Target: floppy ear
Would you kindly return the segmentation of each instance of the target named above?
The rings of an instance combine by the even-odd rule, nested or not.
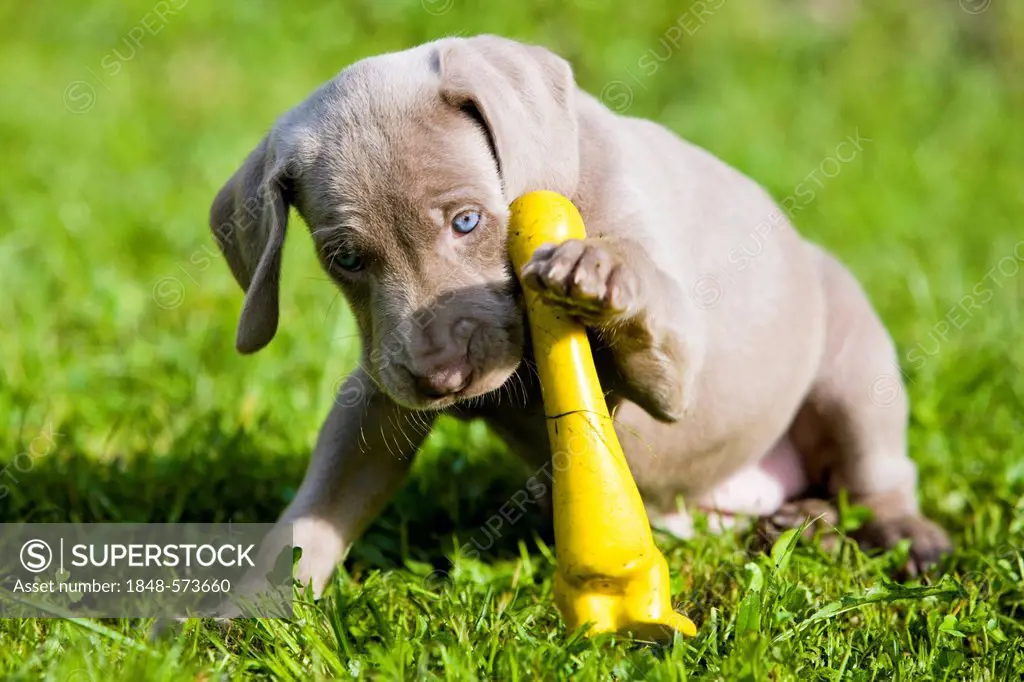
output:
[[[479,36],[474,38],[445,40],[438,46],[442,96],[453,105],[479,115],[488,130],[501,174],[506,200],[510,202],[525,192],[542,189],[551,190],[572,197],[578,184],[579,168],[579,144],[575,97],[575,83],[569,63],[545,49],[494,36]]]
[[[285,170],[286,164],[276,159],[269,135],[248,157],[241,167],[217,194],[210,211],[210,226],[236,280],[246,293],[236,337],[236,349],[243,354],[252,353],[264,347],[274,336],[278,323],[278,297],[281,257],[289,210],[289,177]]]

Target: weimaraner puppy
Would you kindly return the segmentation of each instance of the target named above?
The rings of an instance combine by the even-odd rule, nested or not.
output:
[[[245,292],[236,349],[251,354],[270,342],[277,328],[281,253],[290,206],[294,206],[309,227],[323,267],[348,299],[362,335],[362,360],[345,382],[325,423],[300,489],[283,516],[303,549],[298,576],[319,594],[348,549],[397,489],[439,411],[484,420],[527,462],[538,468],[550,459],[539,388],[531,364],[520,286],[505,253],[510,201],[530,190],[552,190],[569,196],[584,216],[589,238],[542,249],[523,270],[524,282],[586,323],[594,341],[596,360],[629,464],[655,524],[685,536],[692,531],[689,513],[700,508],[725,523],[734,515],[801,521],[814,509],[813,499],[846,490],[850,499],[874,512],[860,537],[882,548],[910,539],[912,570],[925,568],[950,546],[946,534],[918,511],[915,466],[907,454],[907,406],[892,341],[857,282],[833,256],[799,236],[784,213],[757,183],[653,122],[617,115],[576,86],[570,64],[548,50],[492,36],[441,39],[409,50],[370,58],[349,67],[280,119],[215,198],[210,224],[235,277]]]

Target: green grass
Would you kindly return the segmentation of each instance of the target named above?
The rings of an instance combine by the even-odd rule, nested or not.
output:
[[[94,3],[7,3],[0,11],[0,150],[0,466],[11,464],[46,428],[55,430],[52,446],[39,440],[0,504],[0,521],[272,521],[293,495],[335,385],[357,360],[352,317],[318,267],[302,222],[294,220],[284,270],[281,330],[267,351],[244,359],[231,350],[241,295],[206,233],[206,211],[214,193],[278,115],[354,59],[453,33],[496,32],[550,45],[572,60],[582,86],[629,104],[629,113],[658,120],[759,180],[782,200],[851,134],[870,138],[859,155],[826,180],[795,219],[803,232],[836,252],[861,279],[901,348],[913,406],[911,440],[926,511],[951,531],[958,549],[935,577],[898,587],[884,577],[901,553],[867,557],[848,544],[832,555],[807,542],[773,557],[748,552],[744,535],[659,540],[669,559],[677,603],[700,624],[699,637],[656,651],[607,638],[591,641],[564,630],[551,606],[551,532],[532,519],[516,523],[479,561],[458,556],[459,543],[488,540],[482,526],[529,477],[482,425],[443,424],[425,446],[409,483],[354,549],[324,601],[299,605],[294,621],[243,621],[225,631],[193,621],[176,637],[149,642],[147,621],[0,621],[0,670],[8,680],[425,678],[536,679],[1017,679],[1024,668],[1024,395],[1022,191],[1024,187],[1024,5],[997,0],[977,15],[955,2],[728,1],[710,17],[683,19],[690,29],[651,74],[649,49],[667,55],[662,39],[683,13],[679,3],[663,0],[496,3],[483,0],[201,3],[194,0],[144,34],[131,60],[124,39],[154,6],[143,1]],[[951,310],[972,291],[985,302],[966,316]]]

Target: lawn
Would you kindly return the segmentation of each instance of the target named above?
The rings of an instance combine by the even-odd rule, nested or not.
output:
[[[149,641],[150,620],[0,620],[0,672],[10,680],[469,679],[1019,679],[1024,667],[1024,305],[1024,117],[1024,4],[1011,0],[839,0],[569,1],[399,0],[289,3],[112,0],[96,3],[5,3],[0,10],[0,164],[0,521],[273,521],[294,493],[335,388],[359,357],[352,315],[318,266],[302,221],[294,220],[283,270],[281,330],[269,348],[252,357],[237,356],[232,343],[242,296],[206,231],[211,197],[277,117],[354,59],[453,34],[495,32],[547,45],[573,61],[579,83],[618,110],[659,121],[760,181],[779,199],[793,202],[797,227],[838,254],[860,278],[898,343],[913,408],[910,440],[926,512],[951,531],[957,550],[932,576],[899,585],[887,578],[902,552],[866,556],[847,543],[831,554],[810,541],[771,556],[748,551],[749,535],[704,536],[686,543],[658,536],[671,566],[675,602],[700,626],[698,636],[659,650],[565,631],[551,605],[553,547],[549,528],[529,518],[512,525],[477,559],[456,549],[468,542],[491,543],[486,524],[530,476],[480,424],[441,423],[420,454],[411,480],[357,545],[323,601],[299,603],[292,621],[240,621],[225,629],[194,620],[173,637]],[[835,163],[840,142],[860,140],[854,158]]]

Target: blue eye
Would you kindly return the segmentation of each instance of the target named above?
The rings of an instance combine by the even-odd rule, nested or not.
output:
[[[479,212],[472,210],[468,210],[460,213],[451,221],[452,229],[461,234],[467,234],[473,231],[478,225],[480,221],[480,216]]]
[[[347,271],[354,272],[362,269],[364,265],[362,258],[356,253],[349,251],[343,251],[336,256],[333,261],[338,266]]]

